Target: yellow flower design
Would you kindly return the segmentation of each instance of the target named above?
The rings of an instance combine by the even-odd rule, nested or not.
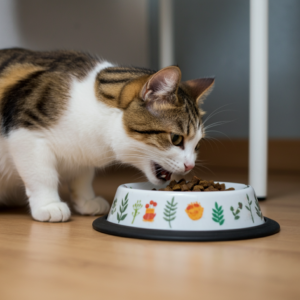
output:
[[[190,203],[185,210],[190,219],[194,220],[198,220],[202,217],[204,209],[200,204],[201,203],[196,202],[194,203]]]

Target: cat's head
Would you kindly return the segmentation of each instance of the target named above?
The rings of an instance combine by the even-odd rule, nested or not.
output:
[[[171,66],[163,69],[150,76],[146,75],[134,80],[123,89],[120,98],[120,105],[124,108],[123,119],[123,125],[130,140],[122,146],[122,151],[121,160],[132,164],[144,172],[150,182],[154,184],[161,184],[170,179],[172,174],[176,174],[185,175],[194,167],[199,149],[199,143],[204,134],[204,130],[201,118],[203,114],[200,105],[205,97],[211,90],[214,84],[214,78],[204,78],[181,82],[181,72],[179,68],[175,66]]]

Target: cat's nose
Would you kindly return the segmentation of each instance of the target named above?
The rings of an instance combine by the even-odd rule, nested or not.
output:
[[[186,172],[194,168],[195,165],[193,164],[184,164],[185,168],[185,172]]]

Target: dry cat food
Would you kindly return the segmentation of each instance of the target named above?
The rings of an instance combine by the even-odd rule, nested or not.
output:
[[[177,182],[176,180],[172,180],[169,185],[165,188],[159,189],[161,191],[190,191],[199,192],[204,191],[202,192],[217,191],[226,191],[235,190],[233,187],[226,189],[224,183],[222,184],[215,182],[212,180],[206,180],[200,179],[196,176],[195,175],[191,181],[187,181],[183,178],[181,179]]]

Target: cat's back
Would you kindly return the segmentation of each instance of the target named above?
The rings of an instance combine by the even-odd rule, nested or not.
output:
[[[99,60],[86,53],[73,51],[34,51],[18,48],[0,50],[0,117],[2,133],[4,136],[8,134],[12,128],[22,127],[36,129],[34,128],[48,127],[57,121],[59,117],[66,108],[71,79],[83,80],[97,64]]]
[[[63,50],[55,51],[33,51],[25,49],[19,48],[12,48],[10,49],[4,49],[0,50],[0,77],[6,69],[11,68],[14,66],[20,66],[24,64],[30,64],[41,68],[45,71],[50,72],[59,72],[67,74],[71,74],[76,77],[80,79],[85,77],[91,69],[93,69],[99,61],[97,58],[87,53],[75,51],[67,51]]]

